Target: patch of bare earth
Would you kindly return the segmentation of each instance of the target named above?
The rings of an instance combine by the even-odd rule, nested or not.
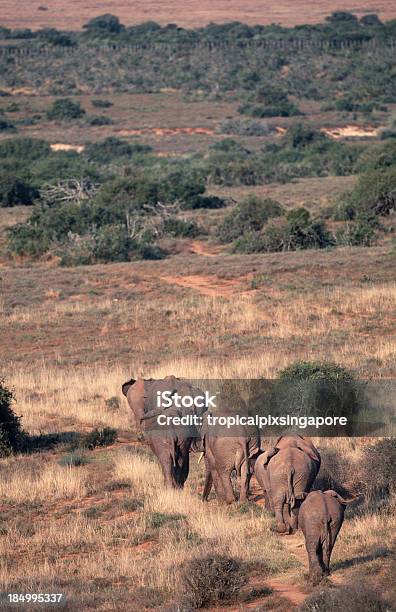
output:
[[[160,279],[168,283],[195,290],[203,295],[215,297],[228,297],[236,293],[240,294],[241,288],[241,279],[220,279],[215,276],[193,275],[187,276],[162,276]]]

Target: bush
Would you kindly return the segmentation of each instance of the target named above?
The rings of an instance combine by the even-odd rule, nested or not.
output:
[[[336,232],[336,244],[343,246],[364,246],[368,247],[373,245],[375,241],[375,232],[373,224],[370,220],[365,219],[361,219],[353,223],[347,223],[346,226]]]
[[[20,417],[16,416],[13,411],[12,406],[14,399],[14,394],[4,385],[4,379],[0,378],[0,457],[4,457],[9,455],[14,452],[22,451],[26,447],[27,437],[21,428]]]
[[[94,107],[99,108],[109,108],[114,105],[113,104],[111,101],[102,99],[92,99],[91,102]]]
[[[268,135],[271,131],[271,127],[269,126],[267,122],[250,120],[231,119],[222,123],[218,131],[223,134],[246,136],[256,136],[256,137]]]
[[[356,482],[351,482],[351,467],[350,462],[335,449],[330,447],[320,448],[321,464],[319,472],[314,482],[313,489],[325,491],[330,489],[336,491],[343,496],[349,496],[349,489],[355,487]]]
[[[55,100],[50,110],[49,108],[46,114],[48,119],[51,120],[67,121],[77,119],[82,117],[85,113],[85,111],[78,102],[75,102],[69,98]]]
[[[184,596],[188,599],[195,608],[201,608],[209,606],[215,606],[220,602],[229,600],[235,598],[238,594],[240,589],[246,581],[240,562],[230,557],[219,555],[208,555],[208,556],[190,560],[184,563],[180,573],[181,588]]]
[[[217,229],[217,235],[220,241],[224,243],[230,242],[234,240],[247,232],[256,232],[260,231],[270,218],[283,215],[283,208],[278,202],[269,198],[261,199],[253,195],[247,198],[243,201],[228,215],[225,218],[221,224]]]
[[[362,584],[357,585],[349,585],[319,589],[307,598],[303,605],[299,609],[300,612],[327,612],[330,610],[333,612],[362,612],[391,612],[395,610],[392,604],[385,601],[378,592],[370,589]]]
[[[9,207],[17,205],[31,205],[39,195],[38,190],[23,178],[19,177],[14,173],[10,171],[0,171],[0,207]]]
[[[362,404],[362,389],[355,380],[353,374],[343,367],[331,362],[313,362],[297,361],[279,372],[277,377],[279,381],[274,387],[274,404],[278,410],[278,414],[294,414],[328,416],[340,416],[347,417],[348,421],[346,428],[341,428],[343,435],[349,435],[353,430],[353,418],[359,413],[359,409]],[[332,432],[337,432],[335,427]]]
[[[396,466],[396,439],[393,438],[389,439],[383,439],[378,441],[372,445],[364,447],[361,463],[362,467],[362,481],[363,489],[368,497],[383,496],[387,496],[396,490],[395,480]]]
[[[102,429],[94,429],[93,431],[86,435],[82,442],[82,446],[91,450],[97,447],[102,447],[111,445],[115,443],[117,439],[117,430],[109,427],[106,427]]]
[[[303,249],[324,248],[334,245],[334,240],[332,236],[326,229],[323,223],[312,221],[308,210],[299,207],[288,212],[285,218],[278,221],[274,221],[265,226],[260,233],[250,234],[241,238],[235,246],[235,250],[246,253],[253,252],[272,252],[291,251]]]
[[[74,452],[68,453],[64,455],[59,459],[58,464],[62,466],[73,467],[78,467],[87,464],[90,460],[80,451],[76,451]]]
[[[173,217],[165,220],[163,229],[165,234],[175,237],[196,237],[199,233],[199,229],[196,223],[192,221],[187,221]]]
[[[376,215],[388,215],[396,211],[396,165],[392,166],[368,171],[360,176],[356,187],[350,192],[344,195],[340,203],[346,205],[358,212],[372,213]]]
[[[15,127],[14,124],[7,120],[7,119],[0,117],[0,132],[3,131],[15,131]]]
[[[269,117],[302,115],[302,114],[298,108],[293,102],[289,101],[287,93],[268,85],[267,86],[259,88],[255,94],[249,98],[248,102],[238,108],[238,112],[259,118]]]
[[[104,36],[113,34],[117,34],[126,28],[120,22],[118,17],[114,15],[108,13],[96,17],[90,20],[90,21],[83,25],[83,27],[87,32]]]
[[[208,209],[218,209],[222,208],[226,206],[226,201],[222,198],[215,196],[196,195],[189,198],[183,202],[181,208],[184,210],[193,210],[201,208]]]
[[[112,119],[110,117],[102,116],[90,116],[88,119],[88,124],[91,126],[101,126],[110,125],[114,123]]]
[[[48,157],[51,153],[51,149],[49,144],[46,140],[31,138],[10,138],[0,142],[0,159],[5,160],[15,159],[18,163],[25,163],[23,164]]]
[[[123,158],[121,157],[131,158],[136,155],[145,154],[153,150],[150,146],[139,143],[130,143],[112,136],[101,141],[87,144],[84,151],[84,156],[93,161],[104,163],[108,163],[117,158]]]

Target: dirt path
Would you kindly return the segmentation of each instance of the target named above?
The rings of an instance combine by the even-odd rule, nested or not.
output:
[[[241,279],[220,279],[216,276],[192,275],[186,276],[167,276],[159,277],[165,282],[182,287],[193,289],[204,295],[214,297],[229,297],[237,293],[241,293]]]
[[[214,246],[210,246],[207,242],[197,241],[192,241],[190,245],[190,252],[195,254],[204,256],[209,257],[215,257],[220,254],[224,251],[224,247],[218,245]]]
[[[305,600],[308,594],[308,589],[304,583],[301,585],[292,583],[295,579],[295,574],[293,570],[280,576],[267,579],[266,583],[275,593],[295,606],[300,606]],[[291,554],[306,568],[307,564],[303,535],[299,532],[290,536],[284,536],[282,541]]]

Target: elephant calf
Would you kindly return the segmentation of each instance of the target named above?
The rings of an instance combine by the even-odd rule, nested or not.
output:
[[[298,523],[304,535],[309,564],[309,577],[313,584],[318,584],[324,576],[329,574],[330,557],[338,534],[344,519],[344,513],[346,505],[353,502],[354,499],[345,500],[339,494],[332,490],[324,491],[313,491],[309,493],[300,508],[298,518]]]

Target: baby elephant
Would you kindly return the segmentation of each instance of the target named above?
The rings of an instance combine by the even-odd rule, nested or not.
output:
[[[310,581],[314,584],[318,584],[324,576],[329,574],[330,557],[339,531],[342,525],[344,518],[344,513],[346,505],[353,502],[355,498],[347,500],[343,499],[339,494],[332,490],[324,491],[312,491],[307,495],[300,508],[298,518],[298,523],[304,535],[309,564],[309,575]]]

